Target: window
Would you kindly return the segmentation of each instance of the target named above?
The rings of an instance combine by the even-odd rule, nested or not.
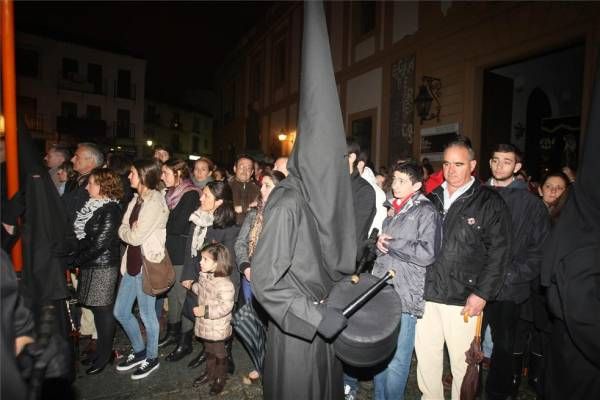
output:
[[[87,81],[92,84],[94,93],[104,93],[103,87],[102,66],[97,64],[89,63],[88,64],[87,77]]]
[[[116,97],[125,98],[132,98],[131,71],[127,70],[119,69],[118,72],[118,78],[116,90]]]
[[[201,152],[200,151],[199,147],[200,143],[199,137],[197,136],[193,136],[192,141],[192,152],[197,153]]]
[[[156,106],[152,104],[148,104],[146,108],[145,117],[145,121],[154,124],[160,124],[160,116],[157,112],[156,110]]]
[[[276,88],[280,86],[284,83],[286,76],[286,55],[285,38],[283,38],[275,44],[274,57],[273,73],[274,79],[274,85]]]
[[[200,132],[200,119],[198,116],[194,116],[193,119],[193,126],[192,131],[195,132]]]
[[[69,58],[63,58],[62,63],[62,75],[63,79],[70,80],[76,80],[79,71],[78,70],[78,64],[77,60]]]
[[[39,59],[37,51],[27,49],[17,48],[15,53],[16,61],[16,70],[17,74],[21,76],[32,77],[38,77],[39,71]]]
[[[101,108],[100,106],[92,105],[87,105],[86,115],[87,119],[94,120],[100,120],[102,119],[101,114]]]
[[[223,90],[223,123],[226,124],[234,119],[235,115],[235,83],[233,79],[232,81],[225,86]]]
[[[116,136],[121,137],[130,137],[132,133],[131,131],[130,116],[130,111],[126,109],[118,109],[117,111],[116,132]]]
[[[360,1],[352,3],[353,25],[353,33],[355,42],[360,40],[374,31],[376,22],[376,1]]]
[[[77,104],[72,102],[62,102],[61,107],[61,116],[68,118],[77,118]]]

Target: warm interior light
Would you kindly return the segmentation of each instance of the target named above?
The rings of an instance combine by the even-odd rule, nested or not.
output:
[[[287,139],[287,135],[284,133],[280,133],[278,136],[279,141],[285,141]]]

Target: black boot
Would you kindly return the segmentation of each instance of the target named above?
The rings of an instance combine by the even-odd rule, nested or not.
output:
[[[234,374],[235,370],[235,366],[234,361],[232,355],[232,348],[233,338],[231,337],[225,341],[225,345],[227,356],[227,370],[229,374]]]
[[[166,357],[166,361],[178,361],[187,355],[191,353],[193,349],[192,342],[193,330],[191,330],[181,334],[179,342],[176,348]]]
[[[160,339],[159,338],[158,347],[161,348],[169,345],[178,343],[180,338],[181,332],[181,322],[173,324],[167,324],[167,329],[164,337]]]
[[[523,372],[523,353],[519,354],[512,354],[512,367],[513,375],[512,373],[511,392],[511,398],[516,399],[518,394]]]
[[[529,386],[533,389],[537,396],[537,399],[543,399],[543,386],[544,367],[545,361],[543,356],[535,353],[530,353],[529,361],[528,382]]]
[[[206,354],[204,350],[204,346],[203,345],[198,355],[191,360],[188,365],[188,369],[189,368],[193,369],[198,367],[203,364],[206,360]]]

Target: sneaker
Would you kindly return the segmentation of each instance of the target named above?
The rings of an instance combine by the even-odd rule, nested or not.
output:
[[[116,370],[121,372],[130,370],[136,367],[144,362],[145,358],[145,351],[138,353],[132,351],[127,357],[126,359],[122,361],[117,365]]]
[[[159,361],[158,357],[151,359],[145,359],[141,364],[139,368],[131,375],[131,379],[134,380],[142,379],[148,376],[154,371],[158,369],[159,365]]]

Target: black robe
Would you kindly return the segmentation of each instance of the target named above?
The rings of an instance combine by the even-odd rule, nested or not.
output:
[[[288,186],[287,179],[270,194],[260,239],[253,257],[252,285],[254,295],[272,319],[269,324],[264,376],[264,399],[282,400],[287,399],[312,400],[343,399],[342,365],[334,354],[333,346],[322,339],[315,331],[322,318],[320,301],[326,298],[334,283],[334,279],[322,264],[316,221],[301,193]]]

